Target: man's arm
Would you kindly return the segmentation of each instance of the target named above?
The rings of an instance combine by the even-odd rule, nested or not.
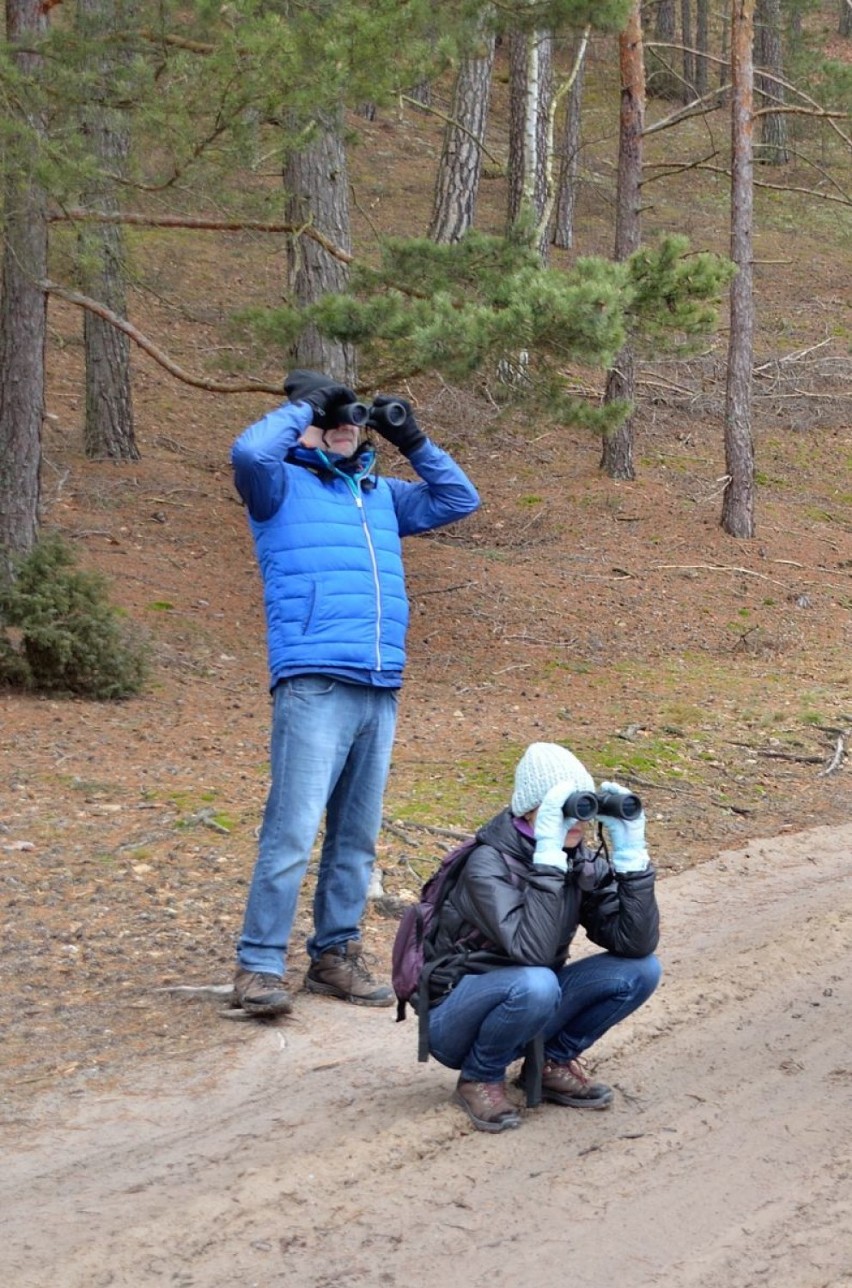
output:
[[[386,479],[391,489],[401,537],[432,530],[458,520],[478,509],[480,504],[478,492],[465,473],[449,454],[427,439],[408,458],[422,481],[415,483],[393,478]]]
[[[286,490],[285,458],[310,423],[313,413],[311,407],[304,401],[296,404],[288,403],[272,411],[244,431],[234,443],[231,454],[235,486],[253,518],[259,522],[272,517],[283,503]]]

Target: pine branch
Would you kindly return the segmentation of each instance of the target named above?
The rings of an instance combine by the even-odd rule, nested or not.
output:
[[[354,256],[336,245],[310,223],[294,224],[289,222],[267,221],[251,219],[225,219],[201,216],[169,215],[151,215],[135,212],[114,212],[89,210],[79,207],[70,207],[61,212],[55,211],[47,215],[48,222],[88,222],[155,227],[168,227],[215,231],[254,231],[303,236],[315,241],[333,257],[343,263],[350,264],[354,262]]]
[[[129,322],[98,302],[76,291],[65,288],[49,280],[42,280],[38,285],[48,294],[53,295],[90,312],[100,317],[125,334],[141,349],[172,375],[185,384],[210,392],[228,394],[252,392],[263,392],[283,396],[283,390],[280,385],[271,385],[253,380],[240,383],[224,383],[193,375],[179,366],[161,349]]]

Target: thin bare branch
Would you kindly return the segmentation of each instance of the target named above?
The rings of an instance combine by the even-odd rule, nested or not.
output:
[[[404,93],[399,96],[401,101],[410,103],[425,113],[432,114],[469,137],[472,141],[491,162],[502,170],[504,166],[503,162],[485,146],[483,140],[470,131],[461,121],[444,113],[430,104],[425,104]]]

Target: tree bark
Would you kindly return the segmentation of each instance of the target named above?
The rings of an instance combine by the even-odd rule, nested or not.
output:
[[[781,5],[780,0],[758,0],[755,7],[754,78],[755,89],[758,93],[758,105],[763,109],[773,106],[781,108],[785,102],[785,89],[780,79],[783,75],[783,51]],[[782,111],[764,111],[760,117],[760,139],[755,151],[755,161],[765,164],[780,165],[789,163],[786,114]],[[772,77],[761,75],[761,68],[771,73]]]
[[[351,235],[347,163],[342,138],[342,119],[318,119],[314,141],[304,150],[288,155],[283,176],[287,196],[286,218],[295,224],[311,222],[337,246],[347,252],[351,252]],[[325,294],[345,291],[349,278],[348,266],[332,256],[317,241],[297,236],[287,238],[288,293],[299,307],[314,303]],[[354,346],[322,337],[315,327],[309,326],[290,351],[290,365],[318,370],[353,387],[357,379],[357,366]]]
[[[518,221],[524,211],[528,211],[539,230],[538,248],[542,263],[546,263],[549,243],[549,231],[541,222],[548,196],[548,143],[549,110],[553,89],[552,60],[552,34],[548,31],[541,30],[528,34],[513,32],[510,38],[510,131],[508,177],[508,223],[510,227]]]
[[[445,129],[441,157],[437,173],[429,235],[437,243],[456,243],[473,226],[482,164],[482,152],[489,107],[490,87],[495,47],[494,35],[489,35],[484,38],[484,47],[481,53],[463,57],[459,65],[450,117]]]
[[[731,256],[738,269],[731,286],[730,329],[725,408],[725,447],[727,482],[723,500],[721,524],[725,531],[734,537],[749,538],[754,536],[754,457],[752,435],[752,383],[754,316],[752,251],[753,190],[753,40],[754,0],[733,0],[731,12],[731,127],[732,149]]]
[[[682,95],[680,79],[674,70],[676,31],[676,9],[675,0],[657,0],[654,27],[654,39],[664,45],[670,46],[659,51],[649,50],[646,72],[646,88],[649,95],[680,102]]]
[[[839,34],[844,37],[852,37],[852,0],[840,0],[839,30]]]
[[[641,237],[641,186],[645,97],[644,61],[641,22],[641,0],[633,0],[627,25],[619,38],[621,89],[615,253],[616,260],[625,260],[639,248]],[[634,417],[632,412],[617,428],[604,436],[600,467],[610,478],[635,479],[633,456]],[[632,342],[627,340],[608,375],[605,394],[605,402],[625,400],[632,404],[635,396],[635,377]]]
[[[690,102],[696,93],[695,56],[693,48],[691,0],[681,0],[681,19],[683,54],[683,80],[681,97],[684,103]]]
[[[586,58],[586,46],[584,45],[576,66],[575,77],[568,94],[565,122],[560,151],[560,166],[556,198],[553,237],[553,245],[562,248],[571,248],[573,244],[573,232],[579,168],[581,112]]]
[[[43,59],[34,49],[48,26],[42,0],[6,0],[6,34],[11,59],[23,79],[22,93],[17,100],[31,134],[29,141],[21,133],[7,140],[5,160],[5,236],[0,307],[0,577],[11,576],[16,557],[28,553],[38,538],[41,446],[45,383],[46,297],[40,284],[46,273],[47,241],[44,193],[34,174],[35,148],[32,136],[44,134],[44,123],[37,111],[26,104],[27,82],[35,86],[43,74]]]
[[[114,185],[105,176],[125,173],[131,139],[126,114],[107,105],[112,81],[123,55],[116,34],[132,28],[137,8],[135,0],[77,0],[77,24],[83,38],[100,43],[92,71],[98,82],[96,95],[81,112],[81,127],[103,177],[91,182],[83,197],[90,207],[113,213],[119,208]],[[140,458],[135,437],[131,379],[130,346],[128,336],[88,310],[84,314],[85,385],[84,451],[87,457],[132,460]],[[84,226],[78,237],[81,282],[84,293],[101,301],[113,314],[127,316],[125,236],[120,224]]]
[[[697,0],[696,17],[696,41],[695,82],[696,96],[701,97],[707,94],[709,87],[709,11],[709,0]]]

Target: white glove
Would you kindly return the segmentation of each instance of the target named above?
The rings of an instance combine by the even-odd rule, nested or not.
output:
[[[562,806],[573,789],[573,783],[565,781],[557,784],[547,792],[538,808],[534,828],[535,844],[533,864],[553,866],[567,872],[567,857],[563,848],[567,832],[577,823],[577,819],[567,818],[563,815]]]
[[[645,829],[646,819],[644,810],[633,819],[627,820],[600,814],[597,819],[608,832],[612,849],[611,858],[612,865],[616,873],[623,873],[644,871],[651,861],[645,843]],[[620,785],[612,782],[601,782],[599,790],[601,794],[610,793],[628,796],[628,790]]]

